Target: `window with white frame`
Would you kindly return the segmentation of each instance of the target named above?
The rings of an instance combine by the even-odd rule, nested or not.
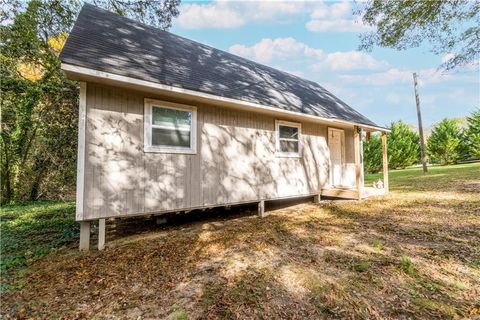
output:
[[[145,151],[152,152],[177,153],[196,153],[196,114],[197,112],[195,107],[149,99],[145,99]]]
[[[301,125],[302,124],[298,123],[276,120],[276,148],[277,154],[281,156],[294,157],[301,157],[301,144],[300,140],[301,134]]]

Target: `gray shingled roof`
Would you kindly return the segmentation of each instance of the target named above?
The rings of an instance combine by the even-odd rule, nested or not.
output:
[[[254,62],[173,34],[142,24],[86,3],[80,13],[60,56],[61,62],[111,73],[216,95],[321,117],[339,119],[372,126],[378,126],[356,111],[317,83]]]

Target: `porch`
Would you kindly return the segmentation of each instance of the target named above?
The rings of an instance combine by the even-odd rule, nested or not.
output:
[[[321,189],[321,196],[349,199],[364,199],[375,196],[381,196],[386,194],[387,192],[384,188],[380,188],[366,187],[362,188],[360,196],[358,190],[354,188],[344,187],[333,187],[335,188]]]
[[[354,126],[354,154],[355,176],[355,184],[353,185],[349,183],[345,186],[341,185],[334,185],[331,182],[331,186],[321,190],[320,196],[323,196],[348,199],[355,199],[360,200],[375,196],[381,196],[387,194],[389,191],[387,145],[387,130],[381,132],[382,159],[383,179],[382,183],[380,187],[369,186],[365,186],[364,179],[363,142],[363,135],[366,139],[370,139],[371,132],[376,131],[369,128],[363,128],[359,126]]]

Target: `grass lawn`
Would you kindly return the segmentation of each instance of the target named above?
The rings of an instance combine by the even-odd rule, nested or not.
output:
[[[127,233],[117,237],[110,235],[106,251],[81,253],[76,250],[78,231],[74,218],[74,204],[51,202],[3,207],[1,212],[2,252],[2,318],[169,318],[173,319],[220,318],[368,318],[389,319],[406,318],[437,319],[480,318],[480,163],[443,167],[431,167],[429,175],[423,176],[420,169],[392,171],[390,175],[390,195],[361,201],[326,202],[318,205],[307,203],[275,210],[264,220],[245,210],[202,219]],[[366,180],[370,182],[379,176],[368,176]]]

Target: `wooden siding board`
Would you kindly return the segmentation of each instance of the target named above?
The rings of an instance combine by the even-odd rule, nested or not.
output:
[[[197,104],[197,153],[192,155],[152,153],[143,153],[143,122],[144,98],[163,99],[157,96],[90,83],[87,93],[87,117],[85,185],[86,189],[85,197],[86,219],[178,210],[221,204],[252,202],[260,200],[315,194],[328,183],[328,149],[326,145],[327,126],[302,121],[304,152],[303,158],[278,158],[275,153],[275,120],[290,120],[263,114],[255,114],[211,105]],[[349,136],[346,129],[346,141]]]

